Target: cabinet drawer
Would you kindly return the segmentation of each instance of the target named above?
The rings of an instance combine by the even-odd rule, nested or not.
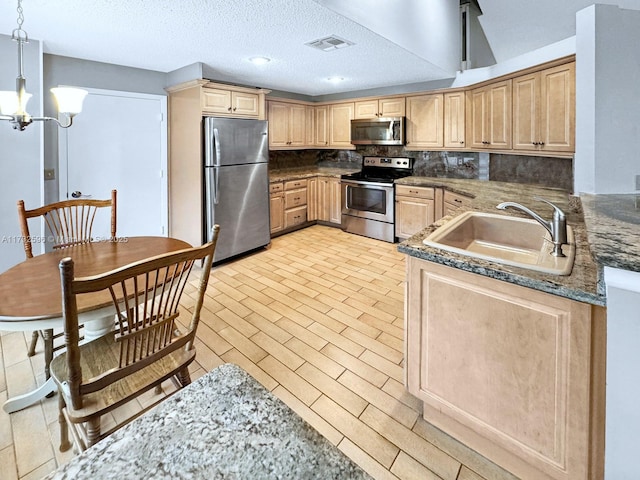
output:
[[[449,204],[455,207],[470,207],[471,203],[471,198],[461,195],[450,192],[445,190],[444,193],[444,202]]]
[[[301,206],[307,204],[307,188],[301,188],[296,190],[285,191],[285,209],[289,209],[295,207]]]
[[[396,195],[401,196],[407,196],[423,198],[430,199],[434,199],[434,188],[426,187],[419,187],[403,185],[396,185]]]
[[[307,219],[307,208],[305,204],[304,206],[293,208],[285,211],[285,223],[284,228],[288,228],[294,226],[305,223]]]
[[[284,184],[284,189],[286,190],[290,190],[302,188],[306,188],[308,180],[306,179],[297,179],[299,180],[294,180],[286,181]]]
[[[275,193],[284,191],[284,187],[283,182],[278,182],[274,183],[270,183],[269,188],[269,193]]]

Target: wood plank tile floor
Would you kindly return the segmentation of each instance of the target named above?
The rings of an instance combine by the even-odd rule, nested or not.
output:
[[[345,233],[338,229],[318,225],[273,239],[269,248],[214,268],[209,286],[198,332],[197,355],[192,371],[193,379],[227,361],[240,365],[376,479],[512,480],[516,478],[423,420],[420,402],[404,390],[403,383],[403,337],[404,255],[397,252],[397,245]],[[74,452],[58,452],[57,400],[52,398],[10,415],[0,411],[0,477],[7,480],[40,478],[71,458]],[[13,395],[25,392],[44,381],[42,354],[29,358],[25,355],[29,334],[4,331],[0,337],[0,402]],[[183,308],[191,308],[193,299],[187,295]],[[153,401],[153,394],[141,398],[141,403]],[[116,411],[108,422],[117,421],[121,413]]]

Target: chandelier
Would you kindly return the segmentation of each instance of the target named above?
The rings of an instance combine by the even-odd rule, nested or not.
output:
[[[18,0],[17,12],[18,16],[17,23],[18,27],[12,31],[12,40],[17,42],[18,48],[18,74],[15,91],[0,91],[0,120],[7,120],[12,124],[13,128],[22,131],[34,121],[55,121],[59,127],[67,128],[72,125],[73,117],[81,111],[84,98],[88,92],[79,88],[63,87],[52,88],[51,91],[55,98],[58,106],[58,111],[66,117],[66,123],[60,122],[57,118],[49,117],[33,117],[26,112],[26,104],[32,95],[26,92],[26,79],[24,75],[23,56],[23,45],[29,42],[27,32],[22,29],[24,19],[22,5],[22,0]]]

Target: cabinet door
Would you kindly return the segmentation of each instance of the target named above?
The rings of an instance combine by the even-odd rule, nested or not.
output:
[[[487,141],[485,137],[486,133],[486,121],[487,117],[486,108],[486,90],[482,88],[471,90],[468,95],[468,104],[469,108],[467,114],[469,128],[467,129],[470,136],[470,147],[475,149],[487,147]]]
[[[281,230],[284,228],[284,197],[282,193],[275,193],[270,195],[270,231],[272,234]]]
[[[405,108],[405,97],[397,97],[395,98],[390,98],[380,99],[378,102],[378,111],[380,117],[400,117],[405,116],[406,109]]]
[[[231,113],[232,108],[231,103],[231,91],[211,88],[203,88],[201,96],[201,105],[203,113],[212,113],[227,114]]]
[[[355,148],[351,143],[350,137],[351,121],[353,119],[354,111],[354,103],[343,103],[339,104],[330,105],[329,116],[330,117],[329,122],[330,126],[329,133],[329,143],[331,147],[346,147]]]
[[[269,102],[268,113],[269,147],[284,147],[288,146],[289,132],[289,104],[274,102]]]
[[[444,94],[444,140],[443,144],[445,148],[450,148],[459,149],[465,147],[465,107],[466,99],[464,91],[449,93]]]
[[[567,64],[545,70],[540,73],[541,82],[541,113],[540,128],[541,132],[540,139],[542,150],[565,152],[575,151],[575,62]]]
[[[331,178],[328,180],[329,194],[329,212],[328,221],[334,224],[340,225],[342,220],[341,205],[341,183],[339,178]]]
[[[396,237],[406,239],[423,229],[435,221],[435,201],[431,199],[412,197],[396,196],[396,212],[395,233]]]
[[[300,147],[305,146],[306,128],[306,107],[303,105],[290,104],[289,131],[289,146],[296,146]]]
[[[259,113],[259,95],[255,94],[239,92],[232,92],[231,101],[232,113],[240,116],[258,117]]]
[[[305,146],[311,147],[315,145],[315,108],[309,105],[305,107],[305,119],[306,117],[305,126]]]
[[[328,146],[328,106],[316,106],[315,109],[315,145],[322,147]]]
[[[487,104],[487,108],[488,118],[487,123],[489,148],[494,149],[510,149],[512,144],[512,90],[512,83],[510,79],[506,81],[493,84],[488,87]]]
[[[368,119],[375,118],[379,116],[379,112],[378,99],[373,99],[375,100],[359,101],[355,102],[354,106],[355,110],[354,117],[356,119]]]
[[[539,142],[539,123],[540,77],[538,73],[534,73],[513,79],[513,148],[519,150],[536,150]]]
[[[318,183],[319,181],[317,177],[308,179],[307,190],[307,217],[308,221],[314,221],[318,220]]]
[[[436,148],[443,146],[443,94],[431,94],[420,96],[406,98],[407,106],[406,144],[410,149],[415,147]]]

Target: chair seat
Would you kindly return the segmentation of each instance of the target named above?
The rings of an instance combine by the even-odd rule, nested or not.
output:
[[[67,414],[72,422],[85,422],[91,417],[105,414],[164,381],[181,371],[194,360],[196,352],[195,347],[188,351],[180,348],[146,367],[95,392],[83,395],[83,407],[79,409],[67,408]],[[114,334],[109,334],[84,344],[80,345],[81,357],[80,362],[83,378],[90,379],[112,369],[118,368],[120,346],[115,341]],[[65,401],[70,405],[70,398],[63,383],[67,381],[68,376],[66,351],[53,359],[51,363],[51,376],[58,385],[60,394],[65,395]]]

